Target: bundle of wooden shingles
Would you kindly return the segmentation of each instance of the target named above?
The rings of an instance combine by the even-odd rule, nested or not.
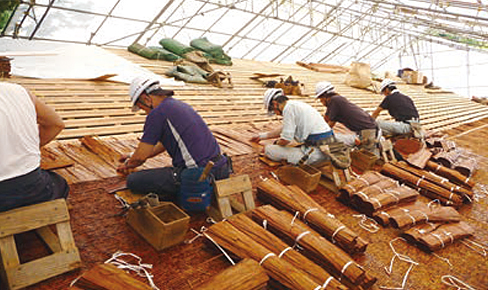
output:
[[[403,236],[423,249],[430,251],[435,251],[445,247],[457,240],[473,235],[474,231],[466,222],[461,221],[461,216],[455,208],[459,208],[464,203],[471,203],[473,199],[473,193],[472,189],[475,184],[470,178],[457,171],[435,162],[436,158],[423,162],[425,169],[418,168],[404,161],[385,163],[380,171],[384,174],[374,171],[368,171],[356,179],[343,186],[339,191],[338,199],[374,219],[383,226],[391,226],[404,230]],[[418,200],[419,193],[433,200],[428,203]],[[431,154],[420,154],[425,157]],[[423,150],[421,145],[418,150]]]
[[[305,193],[295,186],[286,186],[273,179],[268,179],[261,182],[258,186],[258,195],[260,199],[284,210],[279,210],[271,205],[267,205],[259,207],[246,214],[235,215],[210,227],[204,234],[211,240],[240,258],[248,258],[257,261],[268,275],[281,285],[291,289],[368,289],[378,280],[373,277],[363,268],[356,263],[349,255],[366,250],[367,243],[359,236],[329,213]],[[303,250],[299,252],[295,250],[299,245]]]

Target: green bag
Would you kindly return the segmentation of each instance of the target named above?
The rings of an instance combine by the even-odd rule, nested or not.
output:
[[[183,56],[184,54],[194,50],[196,50],[193,48],[185,45],[177,41],[177,40],[165,38],[160,40],[159,43],[163,48],[172,52],[180,56]]]
[[[167,76],[174,77],[179,80],[182,80],[186,82],[197,83],[208,83],[206,79],[205,78],[207,74],[209,73],[201,69],[196,66],[191,66],[179,65],[171,68],[167,71],[165,73]]]
[[[135,43],[127,47],[129,51],[144,57],[148,59],[155,60],[176,61],[174,60],[180,59],[180,57],[162,48],[158,47],[146,47],[140,44],[136,43]]]
[[[190,42],[191,46],[204,52],[204,57],[206,57],[211,63],[215,63],[223,65],[232,65],[231,58],[227,55],[226,55],[221,46],[212,43],[206,38],[204,37],[202,38],[195,39]]]
[[[157,46],[151,46],[147,48],[157,51],[157,59],[162,60],[170,61],[172,62],[182,58],[181,57],[161,47]]]

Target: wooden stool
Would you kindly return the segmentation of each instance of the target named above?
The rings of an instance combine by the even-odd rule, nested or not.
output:
[[[347,183],[352,180],[350,170],[350,168],[343,169],[339,169],[333,166],[331,162],[326,162],[325,164],[318,168],[322,175],[319,184],[323,186],[327,189],[333,192],[338,192],[339,188],[343,185]]]
[[[233,215],[232,208],[238,212],[242,212],[254,209],[255,205],[252,193],[252,185],[248,175],[241,175],[239,176],[233,177],[226,179],[215,181],[214,188],[214,194],[215,198],[212,203],[211,207],[207,210],[207,214],[217,221],[222,220]],[[242,198],[242,203],[238,200]],[[236,197],[237,194],[241,195]]]
[[[81,267],[81,262],[78,250],[74,242],[69,222],[69,215],[66,203],[64,199],[55,200],[10,210],[6,212],[0,213],[0,255],[1,259],[0,268],[0,273],[3,285],[0,289],[20,289],[60,274]],[[19,258],[14,238],[15,234],[26,232],[34,229],[44,241],[53,253],[53,254],[26,263],[20,264]],[[48,225],[56,225],[57,235],[52,232]]]

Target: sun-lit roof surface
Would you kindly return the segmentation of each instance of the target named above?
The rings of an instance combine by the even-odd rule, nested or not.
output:
[[[333,1],[283,0],[185,0],[181,1],[167,0],[84,0],[38,0],[34,1],[21,1],[2,36],[35,39],[42,39],[107,46],[126,47],[135,42],[146,45],[157,45],[161,38],[173,38],[187,44],[193,39],[205,36],[212,42],[223,45],[225,51],[232,57],[277,62],[289,62],[302,61],[348,65],[353,61],[368,62],[375,71],[409,66],[422,71],[432,79],[443,80],[453,88],[481,88],[484,81],[475,79],[477,74],[466,70],[466,65],[484,63],[487,46],[488,9],[484,0],[444,1],[423,0],[415,1],[337,0]],[[447,51],[457,51],[456,59],[461,58],[461,63],[453,66],[460,72],[453,72],[453,68],[442,68],[442,61],[432,55]],[[447,73],[451,75],[472,74],[459,85],[454,84],[443,75]],[[466,59],[466,50],[471,53]]]

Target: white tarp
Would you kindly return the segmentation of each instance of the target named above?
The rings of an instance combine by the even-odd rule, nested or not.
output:
[[[78,44],[70,44],[41,41],[34,41],[14,39],[0,38],[0,56],[2,55],[11,57],[12,75],[35,78],[58,79],[93,79],[108,75],[115,74],[110,80],[128,83],[136,76],[142,74],[150,74],[156,77],[159,77],[162,85],[173,86],[181,86],[185,83],[173,79],[160,76],[125,59],[96,46],[90,46]]]

